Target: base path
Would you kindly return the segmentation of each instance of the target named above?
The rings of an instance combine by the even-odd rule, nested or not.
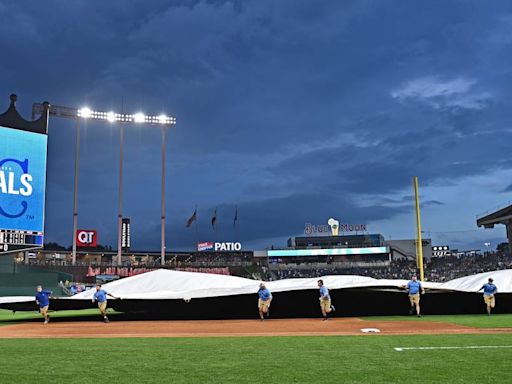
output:
[[[452,324],[438,322],[420,321],[380,321],[364,320],[357,318],[336,318],[325,321],[318,319],[271,319],[263,321],[257,320],[222,320],[186,321],[113,321],[107,324],[100,322],[65,322],[61,321],[48,324],[34,322],[0,326],[0,338],[77,338],[174,337],[267,336],[301,336],[324,335],[370,335],[361,332],[361,328],[378,328],[381,334],[403,335],[410,334],[462,334],[485,333],[512,333],[512,329],[479,329]]]

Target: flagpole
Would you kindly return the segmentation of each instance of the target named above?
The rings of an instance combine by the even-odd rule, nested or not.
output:
[[[238,208],[236,205],[235,212],[234,227],[235,233],[235,237],[236,241],[239,241],[238,234]]]
[[[217,206],[214,211],[213,218],[212,216],[211,222],[212,228],[215,234],[217,233]]]
[[[198,225],[197,214],[197,204],[195,207],[196,217],[195,224],[196,240],[196,244],[194,248],[198,249],[197,248],[197,245],[199,242]]]

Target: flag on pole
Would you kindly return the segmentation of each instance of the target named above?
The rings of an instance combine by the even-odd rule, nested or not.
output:
[[[197,208],[192,215],[187,221],[186,226],[188,229],[191,226],[193,222],[197,220]]]
[[[234,225],[235,229],[238,221],[238,209],[236,205],[235,210],[235,214],[233,222],[233,227]]]
[[[214,231],[215,229],[215,227],[217,219],[217,208],[215,208],[213,216],[211,220],[211,224]]]

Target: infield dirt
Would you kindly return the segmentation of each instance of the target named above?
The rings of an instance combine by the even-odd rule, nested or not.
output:
[[[172,321],[113,321],[107,324],[101,322],[61,321],[45,324],[34,322],[7,325],[0,327],[0,338],[91,338],[162,337],[215,337],[238,336],[292,336],[337,335],[369,335],[360,330],[364,328],[377,328],[381,332],[377,334],[400,335],[425,334],[471,334],[494,333],[512,333],[512,329],[501,328],[481,329],[440,322],[420,321],[375,321],[356,318],[336,318],[325,321],[318,319],[271,319],[263,321],[257,320],[236,320]]]

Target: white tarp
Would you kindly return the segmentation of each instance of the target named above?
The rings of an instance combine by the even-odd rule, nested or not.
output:
[[[185,272],[162,269],[115,281],[104,285],[104,289],[115,296],[130,299],[188,299],[206,297],[213,297],[246,294],[254,294],[258,289],[259,281],[239,277],[191,272]],[[488,277],[493,276],[500,292],[512,292],[512,270],[503,270],[470,276],[443,283],[423,282],[425,289],[465,291],[469,292],[475,292],[486,282]],[[407,284],[408,280],[396,280],[376,279],[369,277],[353,275],[333,275],[320,277],[329,289],[360,288],[382,287],[397,288]],[[296,278],[274,281],[265,283],[271,292],[279,292],[310,289],[318,289],[317,282],[319,278]],[[71,299],[91,299],[94,291],[87,291],[76,295]]]
[[[474,292],[481,288],[483,284],[487,283],[488,279],[492,278],[498,290],[498,293],[512,293],[512,269],[505,270],[486,272],[481,273],[452,280],[438,285],[439,289],[452,290],[468,292]]]
[[[14,296],[0,297],[0,304],[4,304],[17,303],[35,301],[35,294],[34,292],[34,296]]]
[[[125,299],[187,299],[214,297],[248,294],[255,294],[261,282],[240,277],[160,269],[153,271],[104,284],[103,288],[113,295]],[[399,280],[377,279],[354,275],[333,275],[316,278],[300,278],[279,280],[265,283],[271,292],[279,292],[312,289],[318,289],[317,280],[321,278],[329,289],[364,288],[384,288],[397,289],[407,284],[408,280]],[[512,293],[512,269],[499,271],[487,272],[457,279],[444,283],[424,282],[423,285],[426,289],[459,291],[466,292],[476,292],[491,276],[500,293]],[[0,303],[29,302],[35,299],[30,296],[20,296],[16,297],[0,297]],[[94,289],[74,295],[70,300],[90,300],[94,293]]]

